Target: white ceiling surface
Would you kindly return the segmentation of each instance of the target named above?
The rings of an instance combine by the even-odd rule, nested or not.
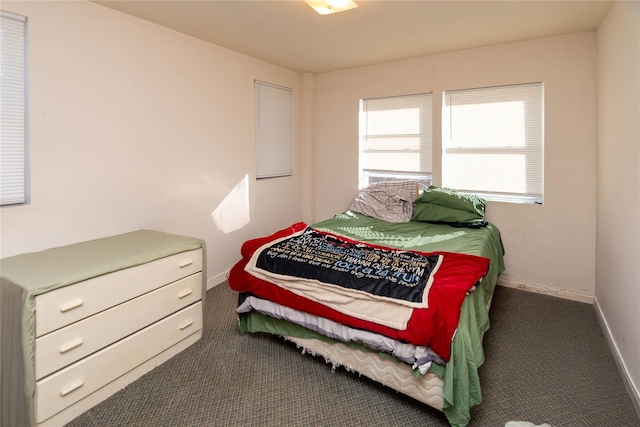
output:
[[[427,55],[596,29],[614,2],[586,0],[549,1],[535,0],[505,1],[357,0],[358,8],[331,15],[319,15],[302,0],[255,1],[187,0],[107,0],[95,2],[103,5],[250,56],[299,72],[319,73]]]

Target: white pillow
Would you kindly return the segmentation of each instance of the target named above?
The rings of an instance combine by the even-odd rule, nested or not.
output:
[[[349,206],[348,210],[356,212],[382,220],[395,223],[407,222],[411,219],[413,211],[412,201],[415,197],[415,187],[408,190],[395,188],[388,188],[384,186],[375,185],[370,186],[359,192]]]

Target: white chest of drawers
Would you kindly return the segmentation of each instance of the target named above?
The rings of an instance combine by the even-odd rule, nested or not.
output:
[[[10,258],[2,259],[1,365],[2,371],[0,425],[63,425],[194,343],[201,338],[204,288],[203,260],[205,249],[202,240],[146,230]]]

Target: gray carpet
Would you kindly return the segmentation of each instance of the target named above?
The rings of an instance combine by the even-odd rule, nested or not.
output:
[[[323,359],[301,354],[295,346],[276,337],[258,334],[239,335],[234,310],[237,297],[224,283],[208,291],[205,312],[205,332],[202,340],[71,422],[68,426],[408,426],[448,426],[446,419],[440,412],[365,378],[338,368],[333,372]],[[554,426],[640,426],[640,420],[628,395],[597,319],[593,306],[498,286],[491,311],[492,328],[485,336],[486,361],[480,371],[484,403],[472,409],[472,426],[503,426],[508,420],[526,420],[538,424],[546,422]]]

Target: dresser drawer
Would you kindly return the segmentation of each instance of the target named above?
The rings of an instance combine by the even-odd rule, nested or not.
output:
[[[121,270],[38,295],[35,299],[36,321],[36,337],[40,336],[134,298],[140,295],[202,270],[202,248],[170,256],[137,266]]]
[[[201,299],[202,289],[202,273],[197,273],[153,291],[36,339],[35,369],[36,379],[40,379],[139,330],[162,318],[183,308]]]
[[[90,356],[36,383],[36,417],[38,423],[42,422],[119,377],[202,328],[202,303],[198,302]]]

